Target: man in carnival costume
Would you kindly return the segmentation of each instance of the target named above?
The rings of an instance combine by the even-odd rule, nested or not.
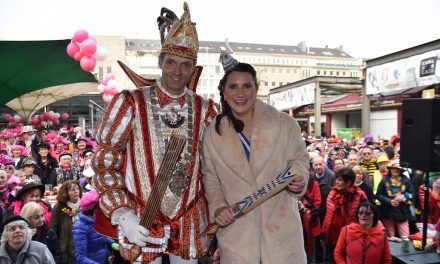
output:
[[[161,33],[162,48],[158,63],[163,75],[155,80],[143,79],[120,62],[122,68],[137,87],[136,91],[124,91],[118,94],[109,105],[97,133],[98,150],[93,161],[95,186],[100,195],[100,200],[95,226],[98,232],[119,239],[121,253],[125,258],[144,263],[162,263],[161,256],[166,250],[169,254],[171,263],[197,263],[197,258],[203,254],[207,247],[208,241],[206,236],[200,236],[207,224],[207,206],[200,168],[200,141],[205,128],[217,113],[212,100],[206,101],[194,93],[198,78],[201,73],[201,67],[195,66],[199,47],[195,24],[191,22],[188,6],[185,2],[183,15],[180,19],[170,10],[162,8],[158,22]],[[153,191],[159,168],[164,159],[164,155],[172,133],[183,135],[186,142],[181,156],[173,170],[170,181],[165,187],[165,194],[157,199]],[[139,223],[145,207],[150,207],[154,201],[159,201],[154,223],[149,229]],[[133,248],[142,248],[142,254],[136,258]]]

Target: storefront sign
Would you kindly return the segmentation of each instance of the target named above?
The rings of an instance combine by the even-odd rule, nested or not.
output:
[[[367,69],[366,93],[369,95],[383,93],[393,93],[412,88],[427,86],[434,84],[440,83],[440,70],[438,65],[440,58],[440,50],[434,50],[428,52],[403,59],[380,65],[368,68]]]
[[[308,84],[278,92],[271,94],[269,100],[271,105],[275,107],[278,110],[285,110],[305,105],[314,103],[315,97],[315,83]]]

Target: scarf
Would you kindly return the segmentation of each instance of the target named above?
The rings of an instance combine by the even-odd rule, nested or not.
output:
[[[0,189],[0,207],[3,207],[1,208],[6,209],[9,205],[9,193],[8,184],[6,183],[3,188]]]
[[[379,225],[377,225],[366,230],[359,224],[357,223],[353,223],[348,226],[348,230],[347,239],[350,241],[352,241],[364,238],[377,246],[384,243],[384,240],[385,236],[384,232]]]
[[[340,190],[335,187],[331,188],[335,191],[335,193],[332,199],[333,203],[335,206],[335,214],[336,214],[340,215],[344,209],[344,213],[347,206],[348,204],[352,202],[357,194],[357,188],[356,186],[352,186],[345,190]]]

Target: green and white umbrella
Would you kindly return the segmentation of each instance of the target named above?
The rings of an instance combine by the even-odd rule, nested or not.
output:
[[[84,72],[80,67],[79,63],[67,55],[66,48],[70,40],[52,40],[48,41],[0,41],[0,105],[7,105],[18,113],[27,120],[31,116],[40,109],[54,102],[85,93],[96,91],[97,85],[97,81],[92,73]]]

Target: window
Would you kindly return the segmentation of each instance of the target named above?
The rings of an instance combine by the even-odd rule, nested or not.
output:
[[[283,82],[279,82],[279,86],[283,86],[285,84]]]
[[[275,73],[275,70],[277,69],[273,68],[271,70],[272,73]]]
[[[220,74],[220,66],[215,66],[215,72],[216,74]]]
[[[279,72],[280,74],[283,73],[283,69],[281,68],[279,68]]]
[[[290,74],[290,69],[286,69],[286,73],[289,74]]]
[[[332,76],[333,75],[333,71],[331,71],[328,73]]]
[[[343,74],[344,77],[346,73],[346,72],[342,72]]]
[[[339,71],[336,71],[336,75],[339,76]]]
[[[272,84],[273,87],[276,86],[276,82],[273,81]]]
[[[320,71],[318,69],[317,74],[318,75],[320,75]]]
[[[99,71],[98,78],[101,82],[104,78],[103,77],[103,67],[99,67]]]
[[[323,71],[323,75],[326,75],[327,73],[327,71]]]
[[[269,85],[268,82],[269,81],[264,81],[264,86],[268,87],[267,86]]]
[[[111,67],[107,67],[107,74],[112,72],[111,69]]]

